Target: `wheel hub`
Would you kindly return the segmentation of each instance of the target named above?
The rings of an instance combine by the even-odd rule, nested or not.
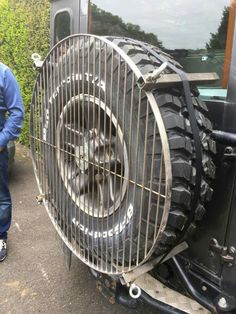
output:
[[[80,209],[93,217],[98,217],[103,218],[112,214],[118,209],[125,194],[127,183],[123,178],[127,175],[128,169],[127,150],[120,127],[115,117],[110,110],[104,103],[92,96],[80,95],[68,103],[64,108],[58,126],[57,138],[58,144],[62,151],[59,151],[57,157],[62,179],[69,194]],[[78,114],[79,106],[83,105],[83,111],[90,112],[90,115],[94,114],[94,102],[97,106],[96,109],[103,119],[107,119],[108,130],[104,130],[100,125],[90,127],[89,122],[85,121],[71,124],[70,121],[64,122],[74,113]],[[71,158],[65,167],[64,148],[66,151],[66,155],[71,154]],[[72,120],[76,121],[73,116]]]

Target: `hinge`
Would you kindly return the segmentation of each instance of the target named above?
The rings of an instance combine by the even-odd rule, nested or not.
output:
[[[234,266],[235,262],[236,249],[232,246],[233,247],[228,247],[220,245],[217,240],[213,238],[210,243],[210,250],[215,256],[215,254],[219,255],[222,263],[228,265],[228,267],[230,267]]]

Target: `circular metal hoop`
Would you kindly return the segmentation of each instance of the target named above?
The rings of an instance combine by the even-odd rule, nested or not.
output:
[[[105,38],[89,35],[76,35],[67,38],[56,45],[47,56],[35,84],[31,107],[31,125],[30,134],[32,155],[36,177],[40,191],[44,198],[44,203],[54,226],[63,240],[73,253],[85,263],[98,271],[110,274],[121,274],[135,269],[150,258],[166,226],[170,209],[172,180],[170,153],[167,135],[158,105],[152,93],[143,91],[138,84],[142,75],[132,58],[113,42]]]

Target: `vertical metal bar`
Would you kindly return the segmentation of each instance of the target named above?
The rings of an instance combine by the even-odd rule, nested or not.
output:
[[[148,243],[149,227],[150,218],[151,202],[153,192],[152,189],[153,181],[154,163],[155,146],[156,142],[156,121],[154,121],[154,125],[153,140],[152,151],[151,168],[150,185],[149,197],[147,215],[147,220],[146,218],[147,223],[146,230],[145,247],[145,252],[144,254],[146,258],[147,252],[148,246],[147,248]]]
[[[81,141],[81,136],[80,138],[81,130],[81,107],[80,92],[81,86],[80,82],[81,72],[80,60],[81,54],[81,43],[79,35],[77,38],[77,50],[78,56],[77,54],[78,69],[77,67],[78,75],[78,87],[77,85],[78,91],[78,129],[79,133],[78,140],[78,145],[79,149],[78,150],[79,156],[75,157],[78,158],[79,162],[79,169],[81,169],[81,161],[80,157],[81,151],[80,152]],[[76,211],[76,219],[75,223],[76,225],[78,220],[78,237],[79,249],[79,253],[82,257],[81,250],[81,233],[80,229],[81,219],[81,195],[80,191],[81,183],[81,171],[79,171],[78,183],[79,189],[79,194],[78,196],[79,200],[78,213]]]
[[[97,268],[99,271],[101,267],[99,264],[99,255],[103,256],[102,255],[102,237],[100,237],[100,223],[101,221],[99,215],[100,210],[101,206],[100,193],[100,166],[101,162],[100,157],[100,152],[101,132],[101,64],[102,60],[101,47],[101,40],[99,40],[99,55],[98,74],[99,87],[98,94],[98,99],[99,97],[98,104],[98,140],[99,144],[98,155],[98,177],[99,181],[97,184],[98,191],[97,196],[97,206],[98,210],[97,219],[97,232],[98,236],[97,247],[97,258],[98,256],[97,263]],[[99,245],[101,244],[100,251],[100,255],[99,252]]]
[[[96,86],[95,80],[96,72],[96,38],[94,38],[93,45],[93,50],[92,48],[93,54],[93,99],[93,105],[92,122],[93,128],[95,131],[95,106],[96,94],[96,90],[95,86]],[[93,181],[92,188],[92,262],[93,266],[95,264],[94,251],[94,238],[95,234],[94,225],[94,211],[95,191],[95,184]],[[95,135],[93,138],[93,157],[92,174],[93,180],[95,177],[95,169],[94,165],[96,161],[95,160]]]
[[[146,119],[145,133],[144,150],[144,162],[143,166],[142,183],[142,188],[140,205],[139,212],[139,229],[138,233],[137,252],[137,265],[139,264],[140,246],[140,241],[141,229],[142,221],[143,203],[143,199],[145,184],[145,178],[146,162],[147,140],[148,135],[149,109],[149,103],[147,99]]]
[[[34,165],[35,163],[35,119],[36,121],[35,112],[35,102],[36,104],[35,95],[35,88],[34,90],[32,100],[31,106],[30,109],[30,143],[31,151],[33,159]]]
[[[63,156],[64,170],[63,168],[64,174],[64,181],[67,187],[67,189],[70,189],[68,178],[69,169],[68,168],[68,134],[67,130],[65,133],[65,124],[68,125],[68,87],[67,83],[68,73],[68,67],[67,60],[68,62],[67,51],[67,40],[64,41],[65,62],[64,74],[65,80],[65,103],[63,104],[65,109],[65,121],[63,121],[63,123],[62,128],[65,139],[65,141],[63,141]],[[66,201],[68,197],[65,197],[64,203],[64,234],[67,238],[68,240],[68,205]]]
[[[35,98],[35,151],[36,165],[37,169],[38,179],[38,181],[40,176],[39,171],[38,154],[38,137],[39,139],[38,128],[40,127],[38,127],[40,116],[39,118],[38,101],[38,90],[39,80],[39,76],[38,76],[36,85]]]
[[[52,188],[54,200],[54,207],[56,211],[57,215],[56,220],[57,218],[57,223],[60,224],[61,216],[61,208],[59,208],[60,204],[59,197],[60,193],[59,192],[61,184],[61,174],[59,173],[60,169],[60,164],[58,164],[57,158],[57,154],[60,153],[56,138],[57,134],[57,125],[59,117],[58,111],[60,110],[61,104],[61,99],[58,91],[57,100],[57,101],[52,98],[52,101],[53,106],[51,112],[52,120],[53,120],[51,132],[52,132],[51,136],[54,137],[54,141],[55,149],[54,147],[53,157],[55,158],[55,162],[53,166],[55,169],[56,176],[53,182],[53,186]],[[50,65],[51,78],[52,86],[52,96],[53,98],[53,89],[56,93],[57,87],[59,88],[60,76],[59,62],[60,54],[59,46],[57,46],[56,51],[56,56],[57,60],[55,60],[55,53],[54,51],[53,58],[53,64]],[[56,78],[56,73],[57,75],[57,81]]]
[[[104,203],[105,187],[106,174],[105,167],[106,167],[105,162],[105,146],[104,144],[103,153],[103,177],[102,192],[103,196],[102,205],[102,235],[104,232],[104,211],[105,205]],[[106,131],[107,125],[106,127],[107,113],[107,88],[105,91],[104,99],[105,107],[104,112],[105,110],[104,117],[104,142],[106,139]],[[107,44],[105,44],[104,55],[104,76],[105,86],[107,86]],[[106,259],[105,265],[105,269],[102,270],[105,270],[107,273],[107,244],[108,246],[107,239],[106,240],[106,245],[105,249],[106,251],[106,255],[105,259]],[[104,253],[102,249],[102,259],[103,259]],[[102,242],[102,247],[103,249],[103,240]]]
[[[43,140],[43,136],[45,121],[45,105],[46,101],[45,88],[45,67],[43,67],[42,72],[42,80],[41,99],[41,108],[42,115],[41,119],[42,127],[41,135],[40,139],[43,141],[41,141],[42,153],[41,159],[42,163],[42,186],[43,194],[47,196],[46,187],[45,168],[45,164],[44,160],[45,156],[45,143]]]
[[[124,62],[124,88],[122,104],[122,134],[124,134],[126,121],[126,117],[125,113],[126,103],[127,85],[127,80],[128,66],[126,62]],[[122,206],[122,202],[121,202],[119,207],[119,211],[118,234],[118,241],[120,241],[120,237],[121,229],[120,231],[121,221],[121,216]],[[124,177],[125,175],[124,173],[122,176],[121,174],[120,186],[120,190],[122,190],[124,180],[126,180],[128,179]],[[121,169],[124,169],[124,164],[125,164],[123,159],[122,157],[121,164]],[[124,271],[123,252],[122,254],[122,272]],[[122,142],[122,146],[123,148],[125,144],[125,140],[123,135]],[[123,240],[122,242],[122,248],[124,252],[124,250],[125,243]],[[118,266],[119,257],[117,260],[117,270],[119,265]]]
[[[130,195],[129,194],[130,186],[130,182],[131,154],[131,147],[133,128],[132,129],[133,124],[133,120],[134,102],[134,91],[135,79],[135,75],[132,71],[131,86],[131,90],[130,109],[130,113],[129,130],[128,149],[128,160],[129,164],[128,169],[127,188],[126,193],[127,191],[127,196]],[[128,197],[127,198],[126,196],[126,207],[125,222],[125,226],[127,226],[128,210]],[[125,245],[124,246],[123,255],[123,265],[124,267],[125,259],[126,245]],[[125,244],[126,240],[126,232],[124,232],[124,243]]]
[[[61,84],[61,105],[59,108],[59,114],[61,111],[62,119],[62,124],[64,124],[64,115],[63,111],[64,107],[64,99],[63,80],[63,43],[61,43],[60,48],[61,57],[60,68],[60,75],[59,84]],[[61,177],[59,190],[60,192],[60,205],[61,225],[61,230],[64,234],[64,218],[65,204],[63,200],[63,196],[65,196],[63,184],[66,182],[63,183],[62,179]],[[59,161],[59,172],[61,176],[62,174],[62,160],[64,160],[64,148],[65,147],[61,148],[61,143],[64,143],[64,132],[61,132],[63,133],[57,135],[60,137],[60,142],[59,140],[60,146],[58,148],[60,156]]]
[[[107,224],[107,233],[108,235],[109,229],[109,217],[110,213],[109,212],[110,208],[111,192],[110,186],[111,182],[111,148],[112,132],[112,128],[113,108],[113,88],[114,84],[113,80],[114,68],[114,51],[112,48],[111,55],[111,61],[110,78],[111,82],[110,87],[110,93],[109,98],[110,110],[109,129],[109,144],[108,153],[109,157],[108,174],[108,202],[107,207],[108,211]],[[112,250],[109,254],[111,257],[111,265],[113,265],[113,252]],[[109,238],[107,235],[107,241],[107,243]],[[107,149],[106,147],[106,151],[107,153]],[[108,255],[108,251],[107,254]]]
[[[73,90],[72,94],[73,102],[73,124],[71,119],[71,122],[74,129],[74,138],[73,136],[74,150],[73,164],[74,174],[74,178],[71,180],[74,180],[74,187],[75,199],[74,204],[72,201],[72,209],[73,209],[74,206],[74,217],[73,216],[73,210],[72,210],[71,217],[71,232],[72,238],[71,240],[73,244],[73,235],[74,237],[74,241],[75,245],[74,249],[77,254],[77,231],[76,227],[77,223],[76,215],[77,207],[77,198],[76,194],[77,186],[77,174],[76,153],[76,149],[75,151],[76,145],[76,137],[77,139],[76,133],[77,129],[76,128],[77,123],[76,122],[76,71],[75,67],[76,63],[75,54],[75,49],[76,45],[75,42],[76,38],[74,36],[73,39],[73,59],[72,63],[73,63],[72,69],[73,83]],[[73,226],[73,217],[74,219],[75,217],[74,229]],[[72,166],[72,160],[71,162],[71,168]],[[73,234],[74,231],[74,236]]]
[[[40,171],[39,154],[39,140],[40,136],[39,131],[40,115],[39,104],[39,93],[40,77],[40,73],[39,75],[37,85],[37,89],[36,93],[38,94],[36,95],[37,101],[37,126],[36,131],[37,129],[36,136],[36,144],[37,154],[36,152],[37,160],[37,165],[39,180],[39,185],[41,190],[41,183],[40,185],[41,176]]]
[[[41,74],[39,74],[36,86],[36,116],[37,114],[36,121],[37,121],[36,124],[36,160],[38,175],[40,190],[41,188],[41,182],[40,184],[41,176],[40,170],[39,155],[39,141],[40,137],[39,130],[40,117],[39,100],[39,92],[40,78]]]
[[[88,35],[87,39],[88,41],[87,48],[87,56],[88,54],[87,61],[87,68],[88,84],[88,88],[87,95],[88,99],[87,104],[87,127],[89,136],[88,141],[88,162],[87,160],[88,166],[88,207],[87,220],[87,224],[88,232],[87,233],[88,261],[90,261],[90,237],[89,233],[90,223],[90,194],[91,196],[90,189],[90,179],[91,175],[90,173],[91,169],[90,160],[91,156],[90,155],[90,112],[90,43],[90,38]]]
[[[137,179],[139,163],[140,143],[139,139],[140,131],[141,110],[142,96],[142,92],[143,91],[139,90],[139,95],[138,100],[139,98],[138,105],[138,115],[137,122],[136,139],[135,158],[135,166],[134,183],[133,200],[133,204],[135,204],[136,197]],[[133,232],[134,224],[134,215],[133,213],[131,223],[130,242],[130,246],[129,265],[129,269],[131,269],[132,253]]]
[[[35,135],[35,90],[34,88],[32,99],[32,101],[30,109],[30,143],[31,151],[34,163],[35,163],[35,139],[34,141]]]
[[[70,184],[71,194],[70,201],[68,201],[68,205],[67,224],[68,225],[67,232],[68,240],[70,241],[71,245],[73,245],[72,236],[72,215],[70,218],[70,214],[71,216],[73,212],[73,199],[72,197],[74,192],[73,183],[72,172],[73,168],[72,164],[73,160],[72,153],[73,149],[72,145],[70,146],[69,146],[67,150],[68,158],[67,156],[69,170]],[[71,44],[71,39],[70,37],[68,41],[69,51],[69,61],[68,59],[69,67],[69,76],[70,80],[69,95],[68,103],[69,111],[69,118],[68,116],[69,121],[67,121],[67,125],[70,125],[70,130],[66,129],[67,134],[69,130],[70,134],[69,135],[69,140],[71,144],[75,142],[72,143],[72,129],[74,129],[74,127],[72,124],[72,117],[73,103],[72,98],[73,100],[72,90],[73,86],[72,69],[72,59],[73,55],[72,50],[73,46]],[[69,231],[70,228],[70,233]]]
[[[46,168],[47,180],[48,188],[46,194],[47,196],[48,194],[48,209],[51,213],[53,211],[52,208],[52,195],[51,190],[52,182],[51,184],[52,179],[50,174],[49,171],[50,171],[49,166],[49,161],[52,154],[52,149],[53,151],[52,145],[50,145],[52,142],[51,137],[53,136],[49,133],[50,125],[48,127],[47,123],[50,123],[52,119],[51,115],[49,115],[50,105],[49,101],[50,101],[49,95],[50,95],[49,73],[49,66],[51,58],[51,55],[48,60],[46,62],[46,84],[45,82],[46,86],[45,85],[46,91],[46,99],[45,104],[46,108],[45,135],[44,133],[45,139],[45,145],[47,145],[45,156],[46,160]]]
[[[44,77],[44,121],[43,136],[48,137],[47,132],[47,121],[48,117],[49,99],[49,93],[48,74],[48,59],[45,64],[43,69]],[[48,210],[52,211],[51,202],[51,198],[49,195],[49,184],[50,176],[48,172],[48,160],[50,153],[51,149],[52,149],[49,143],[50,142],[46,137],[44,140],[42,136],[44,143],[45,150],[44,148],[45,169],[45,194],[47,197]]]
[[[40,81],[39,98],[39,114],[40,118],[39,125],[39,154],[40,172],[40,181],[42,193],[44,194],[43,185],[43,171],[42,154],[42,145],[43,145],[41,140],[42,136],[42,105],[43,101],[42,92],[42,73],[40,73]]]
[[[38,156],[38,139],[37,141],[38,135],[38,123],[39,119],[38,106],[38,84],[39,76],[38,76],[35,88],[35,118],[35,130],[34,134],[35,138],[35,162],[37,171],[38,179],[39,181],[39,173]]]
[[[164,158],[163,153],[162,151],[161,156],[160,166],[159,173],[159,179],[158,192],[158,196],[156,210],[155,222],[154,235],[154,242],[155,240],[157,235],[158,229],[157,231],[158,221],[159,209],[160,205],[161,193],[162,175],[163,159]]]
[[[84,35],[83,38],[82,57],[82,131],[83,135],[82,140],[83,144],[83,155],[85,151],[84,135],[85,133],[85,100],[84,102],[85,96],[84,98],[85,94],[85,43],[87,38]],[[85,190],[85,186],[83,183],[83,203],[84,207],[83,214],[83,222],[84,226],[83,239],[83,245],[84,251],[83,249],[83,254],[85,254],[85,216],[86,207]],[[83,167],[85,170],[85,161],[83,157]],[[85,182],[85,174],[83,174],[83,179]],[[85,255],[83,256],[85,259]]]
[[[121,64],[121,56],[116,54],[115,57],[116,58],[118,63],[117,68],[117,81],[116,102],[116,130],[116,138],[114,152],[115,163],[114,178],[114,198],[113,202],[114,202],[112,218],[112,224],[113,228],[112,237],[112,252],[111,265],[115,264],[114,263],[114,243],[115,225],[115,221],[116,201],[117,203],[116,195],[116,191],[117,171],[118,145],[119,133],[118,135],[119,121],[119,117],[120,97],[120,84]],[[116,262],[118,263],[119,242],[118,240],[117,247],[116,257],[117,261]],[[122,194],[122,190],[121,188],[120,201],[121,201]],[[120,218],[120,210],[118,214]],[[123,155],[122,158],[123,160]]]

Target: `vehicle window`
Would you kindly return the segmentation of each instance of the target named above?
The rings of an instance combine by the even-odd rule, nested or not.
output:
[[[68,11],[65,11],[58,13],[55,18],[55,31],[54,42],[55,44],[64,38],[70,35],[71,33],[71,17],[69,12]]]
[[[217,0],[213,1],[199,0],[195,1],[183,0],[170,1],[164,0],[149,0],[148,2],[143,0],[115,0],[111,1],[105,0],[92,0],[91,9],[91,32],[98,35],[103,35],[124,36],[142,40],[160,47],[176,58],[183,66],[186,72],[217,72],[221,79],[215,84],[215,88],[222,89],[223,85],[226,89],[225,77],[227,70],[225,56],[226,50],[227,32],[229,28],[228,23],[231,10],[229,0]]]

